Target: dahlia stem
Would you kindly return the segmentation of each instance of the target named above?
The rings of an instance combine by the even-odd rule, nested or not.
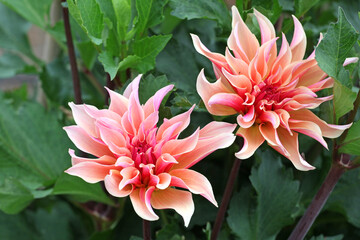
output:
[[[236,158],[235,158],[230,175],[227,182],[222,201],[220,205],[214,225],[211,235],[211,240],[216,240],[222,226],[225,215],[233,190],[235,181],[237,178],[239,170],[241,164],[241,160]]]
[[[150,222],[146,220],[143,220],[143,239],[146,240],[151,240],[151,235]]]
[[[297,224],[295,228],[291,234],[288,239],[291,240],[302,240],[308,232],[314,221],[319,214],[335,186],[342,175],[346,170],[340,161],[334,161],[330,170],[319,190],[308,207],[305,213]]]
[[[80,85],[79,73],[78,72],[76,59],[73,42],[72,40],[72,36],[69,18],[69,12],[67,7],[62,6],[62,8],[64,23],[66,38],[67,42],[67,46],[69,57],[70,63],[73,82],[74,95],[75,99],[74,100],[76,104],[81,104],[82,102],[81,90]],[[62,0],[63,3],[67,2],[65,1],[67,0]]]

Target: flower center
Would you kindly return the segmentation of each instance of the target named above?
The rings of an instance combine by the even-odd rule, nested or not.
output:
[[[131,141],[131,149],[132,159],[134,160],[135,164],[136,167],[139,168],[139,165],[142,164],[146,165],[149,164],[155,164],[156,162],[156,157],[153,152],[154,148],[155,147],[151,144],[150,144],[145,140],[141,142],[137,137],[134,137]]]

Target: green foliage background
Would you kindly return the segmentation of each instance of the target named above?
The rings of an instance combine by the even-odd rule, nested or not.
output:
[[[50,7],[61,2],[49,0],[0,0],[0,87],[5,78],[17,77],[21,74],[35,77],[42,86],[35,89],[35,94],[28,94],[28,86],[24,85],[18,89],[0,92],[0,239],[141,239],[141,220],[134,212],[128,199],[115,199],[107,195],[99,184],[87,184],[83,180],[63,173],[70,165],[69,148],[74,148],[62,128],[73,123],[67,103],[74,98],[63,20],[51,22]],[[207,76],[214,78],[210,62],[195,51],[189,33],[196,33],[211,51],[223,53],[231,28],[231,15],[225,2],[216,0],[69,0],[61,5],[70,9],[73,40],[75,44],[84,102],[103,108],[105,99],[103,88],[107,77],[113,80],[119,92],[139,73],[145,73],[140,88],[140,96],[142,100],[146,99],[158,89],[170,83],[174,83],[176,88],[161,108],[161,117],[168,117],[186,110],[193,104],[197,104],[193,113],[189,131],[204,125],[215,118],[207,113],[195,89],[197,75],[203,67]],[[302,136],[300,140],[300,149],[316,170],[308,172],[297,172],[290,162],[265,146],[261,147],[251,159],[243,161],[235,189],[219,239],[286,239],[317,191],[331,166],[331,154],[312,139]],[[237,0],[236,4],[242,16],[255,34],[259,37],[259,30],[255,18],[245,16],[255,8],[267,16],[275,25],[278,34],[284,33],[291,40],[293,26],[291,14],[299,18],[307,34],[307,56],[311,53],[318,40],[320,32],[325,33],[324,39],[315,52],[321,68],[336,80],[333,101],[323,105],[315,112],[328,122],[343,124],[359,89],[359,63],[341,67],[345,57],[360,56],[360,48],[358,44],[360,25],[359,15],[360,1],[306,0]],[[345,173],[337,185],[324,208],[308,234],[306,239],[360,239],[360,168]],[[152,223],[153,238],[161,240],[194,239],[207,239],[217,212],[216,208],[200,196],[194,196],[196,210],[188,228],[184,228],[182,218],[170,210],[161,211],[159,221]],[[220,203],[235,152],[239,149],[235,145],[227,149],[215,152],[194,167],[212,182],[216,198]],[[46,62],[35,55],[29,43],[28,32],[33,24],[51,36],[59,49],[57,56],[50,62]],[[356,121],[350,130],[339,151],[353,155],[352,160],[359,161],[360,149],[360,122]],[[38,96],[43,92],[45,96],[39,103]],[[231,117],[220,120],[234,121]],[[328,96],[332,91],[322,93]]]

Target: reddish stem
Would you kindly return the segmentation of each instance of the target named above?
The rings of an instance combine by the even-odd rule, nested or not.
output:
[[[69,57],[70,63],[73,82],[74,95],[76,104],[81,104],[82,102],[81,90],[80,83],[79,74],[78,72],[76,59],[73,42],[72,40],[72,36],[69,18],[69,12],[67,7],[62,6],[62,8],[64,23],[66,38],[67,42],[67,46]],[[67,0],[62,0],[63,4]]]
[[[150,222],[146,220],[143,220],[143,239],[146,240],[151,240],[151,235]]]
[[[324,181],[319,190],[313,199],[311,203],[291,234],[288,239],[291,240],[302,240],[308,232],[314,221],[319,214],[339,179],[346,170],[340,162],[333,162],[332,166],[327,176]]]
[[[235,181],[237,178],[239,170],[241,164],[241,160],[236,158],[235,158],[231,171],[230,175],[228,179],[227,183],[223,197],[214,225],[211,235],[211,240],[216,240],[222,226],[225,215],[233,190]]]

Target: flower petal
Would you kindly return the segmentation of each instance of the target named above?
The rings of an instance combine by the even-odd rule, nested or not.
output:
[[[153,192],[155,188],[156,187],[149,187],[148,189],[142,188],[138,188],[134,190],[133,191],[130,195],[130,198],[134,209],[137,214],[142,218],[146,220],[153,221],[158,220],[159,218],[154,212],[151,206],[151,200]]]
[[[240,136],[244,138],[244,144],[242,148],[239,152],[235,153],[235,156],[240,159],[246,159],[252,156],[257,149],[265,140],[261,133],[260,133],[258,125],[247,128],[241,128],[237,131],[236,135]]]
[[[158,190],[153,192],[151,200],[151,205],[156,209],[173,209],[179,214],[183,217],[186,228],[187,227],[195,210],[193,200],[190,192],[185,191],[171,188],[168,188],[164,190]]]
[[[212,95],[208,102],[208,105],[211,107],[215,107],[220,108],[224,106],[227,107],[229,107],[235,110],[235,114],[236,112],[240,112],[243,110],[243,106],[242,105],[244,101],[240,96],[234,93],[219,93]]]
[[[192,135],[186,138],[182,139],[174,139],[167,142],[163,145],[162,150],[162,154],[167,153],[173,156],[175,156],[183,154],[191,151],[196,147],[199,137],[199,127]]]
[[[127,186],[120,190],[119,187],[120,181],[122,180],[122,176],[120,175],[119,171],[115,170],[110,170],[110,174],[105,177],[104,182],[106,190],[113,196],[118,197],[125,197],[129,195],[133,191],[133,187],[131,185],[127,185]]]
[[[306,35],[304,30],[301,24],[297,18],[293,15],[294,26],[295,26],[294,32],[291,44],[290,43],[290,47],[292,51],[292,62],[298,61],[303,59],[305,53],[306,47]]]
[[[72,110],[72,113],[75,121],[77,125],[84,129],[85,131],[94,137],[98,137],[98,132],[96,131],[95,124],[95,119],[92,117],[85,111],[84,106],[85,105],[77,105],[72,102],[70,102],[69,105]]]
[[[343,132],[345,130],[351,127],[352,124],[342,125],[338,125],[328,124],[324,121],[319,118],[313,113],[310,110],[306,109],[303,109],[291,112],[290,113],[291,119],[301,120],[313,122],[319,126],[321,130],[322,134],[322,136],[329,138],[336,138],[340,136]]]
[[[112,153],[106,145],[102,144],[98,141],[94,140],[87,132],[80,127],[78,126],[66,126],[68,127],[64,127],[64,129],[67,133],[69,137],[75,145],[78,148],[83,151],[91,154],[95,156],[100,157],[104,155],[108,155],[110,156],[114,155]]]
[[[99,158],[94,159],[79,157],[75,155],[75,151],[71,149],[69,149],[69,153],[72,159],[72,165],[75,165],[84,162],[95,162],[104,165],[111,165],[115,163],[116,161],[116,159],[112,157],[106,155],[102,156]]]
[[[210,183],[206,177],[199,173],[195,171],[188,169],[176,169],[169,172],[169,173],[172,177],[171,186],[174,186],[183,188],[187,189],[193,193],[202,195],[204,197],[217,207],[218,206],[213,193],[212,187]]]
[[[261,35],[261,44],[263,44],[269,41],[274,38],[275,38],[275,30],[272,24],[269,20],[268,18],[267,18],[255,9],[254,8],[254,13],[256,17],[260,27]]]
[[[283,145],[289,155],[286,155],[284,151],[280,148],[276,146],[270,146],[272,147],[281,154],[288,158],[298,170],[305,171],[312,170],[316,168],[312,166],[303,159],[299,152],[298,139],[298,133],[294,132],[291,136],[285,129],[279,128],[278,131],[279,138]]]
[[[119,116],[123,116],[123,115],[128,109],[128,98],[127,98],[120,94],[105,87],[109,94],[111,102],[110,100],[110,103],[109,110],[114,112],[118,114]]]
[[[155,93],[155,95],[148,99],[143,108],[145,113],[145,118],[147,117],[154,112],[158,111],[159,108],[163,99],[167,94],[169,92],[173,89],[174,85],[169,85],[162,88]]]
[[[83,162],[75,165],[66,170],[65,172],[71,175],[80,177],[81,178],[85,181],[89,183],[95,183],[104,180],[104,179],[109,173],[111,169],[115,169],[113,165],[104,165],[94,162]]]
[[[134,92],[134,96],[137,101],[139,101],[138,95],[139,83],[141,79],[142,75],[143,74],[139,74],[136,78],[132,80],[130,84],[128,85],[123,94],[123,96],[129,99],[132,92],[133,94]]]

